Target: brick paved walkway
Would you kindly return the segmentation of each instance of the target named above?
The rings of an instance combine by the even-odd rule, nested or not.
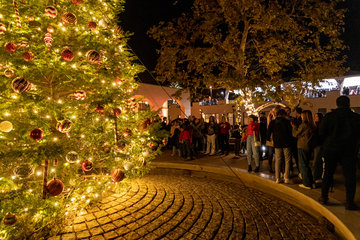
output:
[[[281,200],[253,189],[248,189],[242,184],[212,179],[186,176],[158,175],[150,175],[141,179],[131,181],[128,191],[121,195],[115,194],[105,199],[101,205],[90,210],[85,214],[76,218],[72,226],[66,227],[60,235],[50,239],[151,239],[273,239],[324,239],[329,240],[338,238],[330,233],[314,219],[298,209]]]

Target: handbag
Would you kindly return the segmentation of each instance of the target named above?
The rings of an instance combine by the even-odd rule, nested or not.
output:
[[[273,147],[274,145],[273,141],[272,140],[270,141],[266,141],[266,146]]]
[[[256,146],[254,147],[260,147],[261,145],[261,141],[255,141],[254,145]]]

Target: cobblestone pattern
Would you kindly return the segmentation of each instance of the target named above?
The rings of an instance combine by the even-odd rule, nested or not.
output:
[[[66,227],[60,235],[50,238],[51,240],[82,239],[102,240],[107,239],[187,239],[252,239],[323,239],[330,240],[339,238],[329,232],[314,219],[305,213],[283,201],[259,191],[253,189],[249,189],[242,185],[224,181],[186,176],[152,175],[141,179],[132,181],[129,190],[122,195],[116,194],[106,198],[100,206],[87,211],[84,215],[75,218],[73,225]]]

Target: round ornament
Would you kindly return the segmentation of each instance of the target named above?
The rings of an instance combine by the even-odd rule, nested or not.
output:
[[[8,213],[4,216],[3,221],[4,225],[9,226],[13,225],[17,222],[17,218],[16,214],[12,213]]]
[[[107,143],[104,143],[101,149],[105,154],[106,152],[106,154],[111,152],[111,148],[110,144],[106,142]]]
[[[116,169],[112,172],[111,177],[114,182],[119,182],[123,180],[125,176],[124,172],[120,169]]]
[[[64,186],[63,182],[61,180],[54,178],[54,179],[49,181],[46,186],[48,194],[52,196],[56,196],[61,194],[63,192]]]
[[[34,168],[29,164],[25,163],[26,164],[20,164],[20,166],[18,166],[18,167],[14,169],[14,174],[19,177],[23,179],[26,178],[30,177],[34,172]]]
[[[54,33],[55,30],[54,27],[50,26],[48,27],[47,28],[47,32],[50,33]]]
[[[111,115],[118,117],[121,113],[121,110],[118,108],[113,109],[111,111]]]
[[[150,142],[148,146],[153,150],[156,150],[158,146],[159,145],[155,142]]]
[[[84,100],[86,97],[86,92],[83,90],[77,90],[76,92],[75,90],[74,96],[76,100]]]
[[[78,161],[79,160],[79,156],[77,152],[73,151],[71,151],[67,153],[66,156],[66,161],[68,161],[70,163],[74,163]]]
[[[81,165],[82,170],[87,171],[91,171],[93,167],[93,163],[89,160],[85,160]]]
[[[6,26],[4,24],[0,23],[0,35],[5,33],[6,31]]]
[[[13,128],[13,124],[11,122],[7,121],[2,121],[0,124],[0,130],[4,132],[10,132]]]
[[[28,62],[30,62],[34,60],[34,54],[32,52],[28,51],[26,53],[25,51],[22,55],[24,60]]]
[[[65,12],[62,17],[62,20],[64,24],[75,24],[77,23],[77,19],[75,15],[74,14],[69,12]]]
[[[52,6],[49,6],[45,8],[45,15],[50,18],[56,18],[57,14],[57,12],[56,8]]]
[[[72,126],[72,122],[69,120],[61,120],[63,121],[59,121],[56,126],[57,130],[62,133],[66,133],[70,132]]]
[[[94,50],[90,50],[86,53],[86,57],[89,62],[93,64],[95,64],[99,62],[100,60],[100,54]]]
[[[11,69],[7,69],[4,71],[4,75],[9,78],[10,78],[14,76],[14,71]]]
[[[162,143],[165,147],[168,143],[168,138],[165,138],[162,140]]]
[[[12,82],[12,89],[17,93],[21,93],[29,91],[31,88],[31,83],[27,80],[22,77],[16,77]]]
[[[44,133],[40,128],[36,128],[32,130],[31,130],[29,134],[31,136],[29,137],[36,141],[38,141],[42,139],[44,135]]]
[[[88,25],[89,29],[93,31],[96,30],[97,26],[97,23],[92,21],[91,21],[87,23],[89,24]]]
[[[121,134],[123,135],[125,139],[129,139],[131,137],[132,133],[133,132],[129,129],[127,129]]]
[[[74,56],[73,52],[68,48],[67,48],[63,50],[61,54],[62,57],[65,61],[69,61],[73,60]]]
[[[6,42],[4,46],[5,50],[11,53],[15,52],[17,48],[17,45],[16,44],[11,42]]]
[[[52,45],[53,39],[51,33],[46,33],[44,39],[44,41],[47,47],[50,48]]]
[[[30,16],[28,18],[29,21],[34,21],[34,17]]]
[[[78,5],[82,4],[82,0],[72,0],[72,3],[76,5]]]
[[[119,84],[124,82],[125,80],[125,79],[117,77],[115,78],[115,82]]]
[[[105,110],[104,106],[99,105],[95,107],[94,111],[100,113],[103,117],[105,113]]]
[[[124,169],[127,171],[131,171],[132,170],[134,166],[132,162],[125,162],[123,165]]]

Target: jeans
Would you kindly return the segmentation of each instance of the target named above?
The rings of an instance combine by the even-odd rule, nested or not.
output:
[[[215,155],[215,149],[216,145],[215,147],[216,135],[214,134],[212,135],[207,135],[207,149],[206,154],[210,154],[209,153],[213,155],[214,153]]]
[[[241,140],[242,139],[235,139],[235,145],[234,149],[235,155],[240,155]]]
[[[313,182],[313,178],[311,170],[309,164],[311,151],[300,148],[298,148],[298,159],[299,167],[302,177],[302,184],[308,187],[312,187]]]
[[[193,141],[194,154],[195,152],[196,156],[202,148],[201,138],[195,138],[194,136]]]
[[[255,162],[256,167],[259,167],[259,155],[256,147],[255,146],[255,136],[253,135],[248,135],[247,138],[247,155],[248,165],[251,165],[252,160],[252,156],[254,156]]]
[[[346,195],[346,199],[347,203],[353,203],[355,195],[356,189],[356,152],[350,153],[352,152],[348,150],[340,152],[335,150],[328,150],[324,152],[325,164],[325,170],[324,177],[322,185],[322,197],[327,198],[330,187],[333,182],[333,176],[335,172],[337,165],[338,161],[342,163],[342,168],[345,179]]]
[[[268,150],[268,160],[269,170],[272,170],[273,169],[272,166],[274,154],[274,147],[270,146],[267,146]]]
[[[314,159],[312,169],[313,179],[316,180],[322,179],[323,175],[323,168],[322,151],[321,146],[316,146],[318,147],[315,147],[313,151],[314,151]]]
[[[190,141],[188,140],[184,140],[183,145],[183,157],[186,158],[190,157],[190,158],[192,157],[191,146]]]
[[[228,153],[229,151],[229,134],[219,134],[219,147],[222,153]]]
[[[280,176],[281,162],[283,158],[284,155],[285,159],[285,169],[284,176],[285,180],[289,180],[290,178],[290,165],[292,156],[291,153],[291,149],[289,148],[275,148],[275,175],[276,179],[280,179]]]

